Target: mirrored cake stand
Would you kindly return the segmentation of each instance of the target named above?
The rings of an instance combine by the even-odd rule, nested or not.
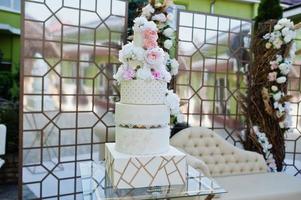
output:
[[[128,189],[119,189],[113,188],[110,184],[107,175],[106,177],[105,163],[104,161],[98,162],[88,161],[90,162],[86,162],[80,163],[80,168],[81,178],[84,200],[110,200],[117,199],[121,200],[138,199],[167,199],[185,197],[194,197],[198,196],[203,197],[200,199],[211,200],[214,196],[227,192],[221,187],[211,178],[206,177],[202,174],[190,166],[188,168],[186,183],[185,185],[174,185],[155,187],[138,188]]]

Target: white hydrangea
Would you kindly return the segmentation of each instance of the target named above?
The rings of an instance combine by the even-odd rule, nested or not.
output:
[[[157,29],[157,25],[152,21],[149,21],[143,16],[139,16],[141,17],[138,17],[134,19],[134,24],[135,22],[133,29],[135,32],[139,32],[144,30],[146,29],[150,29],[155,31],[159,30]]]
[[[136,74],[136,78],[138,79],[145,80],[152,80],[153,78],[152,74],[150,69],[145,67],[141,67],[143,68],[138,69]]]
[[[166,49],[170,49],[173,45],[173,41],[171,40],[165,40],[164,42],[164,46]]]
[[[150,4],[146,5],[146,6],[142,8],[142,15],[146,17],[150,17],[152,13],[153,14],[155,11],[155,9],[151,6],[153,5]]]
[[[283,43],[283,42],[280,38],[276,38],[276,39],[272,41],[273,46],[277,49],[280,49]]]
[[[136,17],[133,22],[134,22],[134,26],[133,29],[135,30],[139,30],[141,26],[142,28],[148,20],[143,16],[139,16],[141,17]]]
[[[178,96],[171,90],[168,90],[166,94],[165,104],[170,108],[171,114],[172,115],[177,115],[180,111],[179,107],[180,105],[180,100]]]
[[[132,61],[136,61],[143,62],[144,60],[144,54],[145,50],[143,48],[135,46],[133,43],[129,43],[125,45],[124,45],[120,51],[119,52],[119,60],[123,63],[128,63]]]
[[[147,21],[144,25],[142,29],[142,30],[146,29],[150,29],[156,31],[158,31],[157,25],[152,21]]]
[[[177,75],[178,74],[179,64],[177,60],[176,59],[172,59],[171,61],[170,59],[171,72],[170,70],[171,75]]]
[[[270,153],[270,149],[272,149],[272,145],[270,144],[268,139],[265,133],[260,131],[259,132],[259,127],[257,126],[253,126],[253,130],[255,133],[264,153],[265,153],[265,156],[267,159]]]
[[[166,37],[171,38],[174,36],[174,32],[175,32],[172,28],[168,28],[164,30],[163,33]]]
[[[294,25],[292,21],[286,18],[283,18],[279,20],[277,24],[278,25],[282,26],[283,27],[287,27],[292,29],[293,27],[294,29]]]
[[[152,20],[161,22],[165,22],[167,19],[165,15],[166,14],[161,13],[159,14],[157,14],[152,17]]]
[[[169,71],[163,70],[160,72],[162,73],[163,81],[164,81],[168,83],[170,82],[172,77],[170,73],[168,72]]]
[[[287,63],[285,61],[283,64],[282,62],[279,66],[279,68],[281,72],[281,74],[286,75],[290,72],[291,67],[292,66]]]

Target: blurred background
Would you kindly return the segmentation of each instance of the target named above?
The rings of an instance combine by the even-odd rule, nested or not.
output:
[[[15,199],[16,195],[18,176],[18,165],[22,174],[20,189],[23,199],[46,198],[82,199],[82,192],[78,163],[90,160],[103,160],[104,143],[114,141],[114,99],[118,94],[112,77],[119,65],[118,51],[126,40],[133,20],[137,14],[137,10],[147,3],[147,0],[84,0],[54,0],[36,1],[24,0],[24,11],[21,16],[21,0],[0,0],[0,123],[7,126],[6,153],[0,157],[6,161],[0,169],[0,199]],[[179,75],[172,86],[181,98],[182,105],[181,109],[185,116],[185,122],[182,126],[202,126],[212,128],[230,142],[239,145],[237,136],[244,127],[244,120],[239,111],[237,96],[246,89],[245,75],[251,61],[249,53],[252,30],[252,20],[256,15],[259,0],[173,0],[174,5],[167,10],[175,15],[174,29],[177,29],[178,47],[175,51],[180,63]],[[287,173],[301,177],[300,100],[301,34],[299,31],[297,41],[297,55],[294,67],[290,75],[289,90],[293,97],[293,107],[294,131],[287,136],[286,155]],[[297,23],[301,21],[301,4],[296,0],[284,0],[282,4],[284,15]],[[22,102],[19,116],[19,100],[21,96]],[[20,58],[21,44],[24,52]],[[20,91],[19,79],[23,86]],[[18,161],[22,160],[21,166]]]

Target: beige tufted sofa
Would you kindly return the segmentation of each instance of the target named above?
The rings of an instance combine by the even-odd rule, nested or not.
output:
[[[171,138],[171,144],[187,154],[188,163],[208,176],[212,176],[216,179],[218,183],[226,189],[228,193],[218,198],[225,200],[284,200],[301,200],[301,179],[289,176],[282,173],[267,173],[267,167],[264,158],[259,154],[252,152],[243,150],[233,146],[213,131],[202,127],[191,127],[181,131]]]

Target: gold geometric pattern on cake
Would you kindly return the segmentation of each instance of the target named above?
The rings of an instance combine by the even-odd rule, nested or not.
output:
[[[178,184],[185,184],[186,174],[182,174],[184,170],[181,170],[179,166],[186,166],[186,161],[185,156],[163,156],[141,157],[132,157],[121,162],[116,163],[114,158],[110,154],[107,150],[106,153],[106,159],[107,171],[109,175],[114,179],[110,181],[114,187],[119,187],[122,185],[123,188],[134,188],[143,180],[145,187],[156,186],[158,182],[162,183],[162,180],[167,186],[174,182],[174,180],[178,180]]]

